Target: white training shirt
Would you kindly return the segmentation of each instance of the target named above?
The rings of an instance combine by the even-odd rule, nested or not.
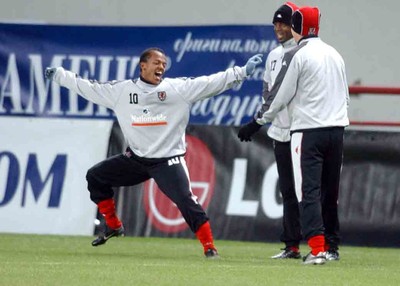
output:
[[[282,66],[282,60],[285,53],[298,46],[293,37],[280,45],[271,51],[268,55],[265,65],[264,79],[263,96],[263,103],[268,96],[268,95]],[[285,106],[280,112],[278,112],[275,118],[272,122],[267,132],[268,136],[275,140],[282,142],[290,142],[290,120],[288,112]]]
[[[336,126],[347,126],[349,122],[347,111],[349,100],[349,94],[344,62],[341,56],[334,48],[327,44],[317,37],[310,37],[301,39],[298,46],[285,54],[282,63],[282,67],[269,94],[262,108],[258,114],[257,123],[263,125],[273,120],[278,112],[287,106],[291,119],[290,131]]]
[[[246,77],[245,67],[238,67],[230,68],[225,71],[206,76],[194,78],[165,78],[159,85],[153,85],[146,83],[139,79],[133,80],[115,81],[103,83],[80,78],[76,74],[59,67],[54,76],[53,80],[62,86],[72,90],[94,103],[104,106],[113,110],[129,146],[137,156],[148,158],[166,158],[184,154],[186,150],[185,137],[185,130],[189,120],[191,105],[196,101],[217,95],[243,81]]]

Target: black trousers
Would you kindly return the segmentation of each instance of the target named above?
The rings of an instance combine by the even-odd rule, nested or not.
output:
[[[176,204],[186,222],[194,233],[198,230],[200,226],[209,220],[201,205],[197,201],[191,190],[189,176],[185,161],[183,156],[161,159],[149,159],[138,157],[128,148],[125,153],[111,157],[97,164],[88,170],[86,177],[91,200],[95,203],[108,199],[113,198],[114,194],[112,187],[131,186],[141,183],[151,178],[153,178],[162,192]]]
[[[283,201],[283,230],[280,237],[280,240],[285,243],[286,247],[298,246],[302,238],[299,214],[299,205],[295,190],[291,154],[290,142],[282,142],[274,140],[273,142],[275,158],[279,177],[279,186]]]
[[[338,205],[340,177],[343,158],[343,143],[344,127],[331,127],[329,128],[312,129],[294,132],[292,135],[291,145],[295,179],[296,192],[300,202],[300,213],[303,237],[307,240],[315,235],[324,234],[327,243],[333,248],[338,248],[340,241],[339,232]]]

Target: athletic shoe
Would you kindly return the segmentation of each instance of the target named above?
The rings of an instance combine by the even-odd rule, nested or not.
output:
[[[340,259],[338,250],[336,249],[329,249],[326,253],[326,260],[331,261],[336,261]]]
[[[303,264],[321,265],[325,263],[326,261],[326,256],[325,258],[326,253],[324,252],[320,252],[316,255],[313,255],[311,252],[304,257],[303,258]]]
[[[280,250],[284,250],[283,251],[276,255],[270,257],[273,259],[300,259],[301,257],[301,256],[300,252],[296,251],[294,251],[291,247],[287,247]]]
[[[214,248],[209,248],[204,254],[206,258],[210,259],[214,259],[219,258],[219,255],[216,249]]]
[[[108,239],[112,238],[113,237],[117,237],[121,236],[121,237],[125,236],[125,231],[123,226],[117,229],[112,229],[107,226],[106,225],[106,230],[103,235],[101,235],[94,240],[92,242],[92,246],[98,246],[106,243]]]

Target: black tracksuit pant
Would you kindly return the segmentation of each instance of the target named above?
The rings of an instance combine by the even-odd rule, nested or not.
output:
[[[200,226],[209,220],[205,212],[191,191],[188,170],[183,156],[177,156],[172,158],[152,159],[137,157],[128,147],[126,153],[111,157],[99,163],[88,170],[86,177],[91,200],[95,203],[108,199],[113,198],[114,194],[112,187],[131,186],[141,183],[151,178],[153,178],[162,192],[176,204],[186,222],[194,233],[198,230]]]
[[[298,247],[302,237],[299,216],[299,205],[295,190],[291,155],[290,142],[282,142],[275,140],[273,142],[275,158],[279,177],[279,186],[283,201],[283,230],[280,237],[280,240],[285,243],[286,247],[296,246]]]
[[[303,237],[307,240],[316,235],[325,234],[326,243],[332,248],[337,248],[340,242],[339,235],[338,203],[340,176],[343,157],[343,143],[344,127],[331,127],[325,128],[311,129],[292,132],[291,147],[294,170],[296,192],[300,202],[300,213]]]

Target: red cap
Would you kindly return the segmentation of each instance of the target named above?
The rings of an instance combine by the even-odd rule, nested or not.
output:
[[[318,35],[319,30],[320,14],[318,7],[313,7],[305,6],[300,8],[293,14],[292,21],[292,27],[295,32],[299,34],[304,36],[311,35]]]

